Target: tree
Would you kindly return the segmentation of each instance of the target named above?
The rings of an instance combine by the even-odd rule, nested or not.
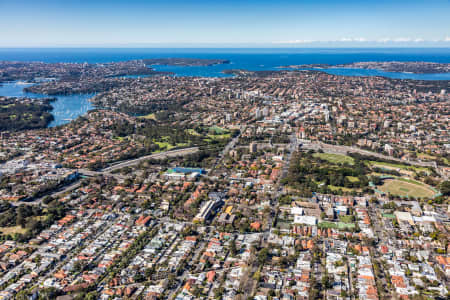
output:
[[[263,248],[260,252],[259,250],[258,257],[258,261],[259,265],[263,265],[266,261],[268,257],[269,253],[268,249],[267,248]]]
[[[134,279],[135,282],[142,282],[146,280],[146,277],[140,273],[139,272],[137,273],[136,274],[133,279]]]
[[[88,300],[93,300],[98,299],[98,293],[95,291],[91,291],[93,292],[88,292],[90,293],[86,294],[85,299]]]
[[[260,271],[259,270],[257,271],[253,274],[253,279],[257,282],[259,282],[261,277]]]
[[[450,181],[445,181],[441,183],[440,188],[441,193],[446,196],[450,196]]]
[[[49,204],[52,200],[53,202],[53,198],[51,196],[47,196],[41,201],[45,204]]]
[[[231,256],[233,256],[234,257],[237,253],[236,243],[235,240],[232,240],[230,244],[230,250]]]
[[[224,294],[225,290],[224,287],[221,286],[221,287],[214,289],[214,295],[216,299],[221,299],[223,294]]]
[[[147,268],[144,270],[144,274],[146,278],[151,279],[152,274],[154,273],[154,269],[152,268]]]
[[[322,287],[325,289],[330,289],[332,286],[332,284],[329,277],[328,273],[326,272],[322,278]]]
[[[19,292],[18,292],[15,297],[15,299],[20,300],[27,300],[29,299],[29,295],[28,295],[27,291],[23,290]]]
[[[382,181],[380,177],[378,176],[372,176],[371,179],[372,183],[376,185],[381,185],[382,183]]]
[[[21,214],[19,210],[19,214],[18,212],[16,219],[16,224],[22,226],[20,227],[25,228],[26,223],[26,219],[22,214],[22,212]]]
[[[76,272],[77,273],[82,271],[84,267],[83,263],[81,262],[83,261],[77,260],[74,264],[73,268],[74,272]]]
[[[54,299],[60,294],[58,290],[56,288],[50,287],[52,288],[48,288],[40,289],[39,292],[39,300],[47,300]]]

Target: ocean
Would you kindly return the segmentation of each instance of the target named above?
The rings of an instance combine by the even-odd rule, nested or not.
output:
[[[340,64],[364,61],[420,61],[444,63],[450,63],[450,48],[354,48],[324,49],[313,48],[303,49],[265,49],[233,49],[217,48],[213,49],[177,48],[167,49],[145,48],[41,48],[0,48],[0,60],[17,61],[27,61],[56,62],[101,63],[150,58],[182,57],[186,58],[229,59],[230,64],[200,67],[154,66],[156,70],[173,72],[177,76],[193,76],[222,77],[231,76],[221,73],[227,69],[266,70],[280,70],[276,67],[287,65],[312,64]],[[89,95],[75,95],[73,96],[58,96],[57,101],[52,103],[55,120],[50,126],[60,125],[68,122],[92,108],[88,101]],[[440,74],[420,74],[387,72],[379,70],[345,69],[329,69],[322,71],[337,75],[352,76],[381,76],[402,79],[439,80],[450,80],[450,73]],[[24,94],[22,90],[23,86],[13,83],[7,83],[0,86],[0,96],[19,96],[42,97],[42,95],[30,94]]]
[[[229,68],[255,70],[278,70],[277,67],[285,65],[314,64],[322,63],[331,65],[365,61],[422,61],[444,63],[450,63],[450,48],[350,48],[328,49],[311,48],[305,49],[261,49],[235,49],[217,48],[213,49],[177,48],[164,49],[150,48],[47,48],[40,49],[35,48],[0,48],[0,60],[56,62],[100,63],[149,58],[185,57],[190,58],[223,59],[229,60],[231,64],[202,67],[155,66],[154,69],[173,72],[178,76],[207,76],[220,77],[229,76],[220,72]],[[434,80],[450,80],[450,74],[413,74],[386,72],[376,70],[344,69],[324,70],[332,74],[352,76],[384,76],[392,78]]]

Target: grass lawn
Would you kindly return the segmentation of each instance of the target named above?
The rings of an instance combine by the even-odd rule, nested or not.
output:
[[[153,113],[143,116],[141,116],[138,118],[149,119],[156,120],[156,115]]]
[[[167,142],[163,142],[159,141],[160,142],[153,142],[156,144],[160,147],[160,150],[170,150],[176,147],[185,147],[189,145],[186,143],[179,143],[175,145],[173,145]]]
[[[214,140],[228,139],[231,138],[231,134],[229,133],[224,133],[226,134],[221,134],[211,135],[209,134],[207,135],[209,139]]]
[[[23,228],[20,226],[13,226],[9,227],[0,227],[0,231],[5,235],[11,234],[12,235],[16,233],[24,234],[27,230],[28,229]]]
[[[330,185],[328,185],[328,189],[329,188],[333,191],[343,190],[341,191],[346,192],[358,191],[358,189],[353,189],[345,187],[341,187]]]
[[[379,176],[377,177],[389,175],[391,174],[383,173],[372,172],[367,175],[369,176]]]
[[[43,215],[41,216],[35,216],[32,218],[38,221],[45,221],[47,218],[47,216]]]
[[[412,166],[401,164],[382,162],[372,161],[368,161],[369,165],[372,166],[389,169],[399,169],[407,171],[408,170],[418,172],[423,171],[427,173],[431,172],[427,169],[428,168],[422,167]]]
[[[389,193],[393,195],[404,196],[409,196],[417,198],[423,198],[427,197],[430,198],[434,196],[435,192],[423,184],[410,180],[392,179],[384,180],[384,184],[378,187],[378,189],[386,193]]]
[[[312,156],[316,157],[321,158],[319,159],[325,160],[331,163],[338,164],[342,164],[347,163],[351,165],[353,165],[354,161],[352,157],[344,155],[327,153],[316,153]]]
[[[186,129],[186,132],[191,135],[198,136],[200,136],[200,134],[194,129]]]
[[[338,222],[337,225],[338,225],[338,229],[343,229],[341,230],[347,229],[351,229],[355,228],[356,225],[353,223],[348,223]]]
[[[354,183],[355,182],[359,182],[359,179],[357,177],[351,176],[346,176],[346,177],[350,182]]]
[[[318,227],[321,228],[337,228],[337,224],[332,222],[324,221],[319,223],[318,222]]]
[[[156,144],[161,148],[159,149],[169,150],[175,147],[175,146],[167,142],[155,142],[155,144]]]
[[[353,223],[354,221],[354,217],[351,215],[341,215],[343,216],[339,216],[339,218],[341,222],[349,224],[349,223]]]
[[[384,214],[382,215],[384,218],[395,219],[396,218],[395,215],[391,214]]]
[[[351,223],[350,224],[341,222],[336,223],[332,222],[324,221],[325,222],[320,222],[318,225],[319,228],[329,228],[340,229],[342,230],[355,228],[355,224]]]
[[[217,126],[213,126],[209,128],[210,131],[214,131],[217,134],[223,134],[228,132],[228,130],[221,128]]]

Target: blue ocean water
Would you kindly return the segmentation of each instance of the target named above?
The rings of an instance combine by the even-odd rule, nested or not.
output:
[[[321,49],[317,48],[297,49],[292,48],[284,49],[234,49],[218,48],[214,49],[176,48],[161,49],[157,48],[48,48],[41,49],[32,48],[1,48],[0,53],[0,60],[59,62],[86,62],[90,63],[122,61],[136,59],[178,57],[216,59],[228,59],[232,64],[201,67],[154,66],[157,70],[174,72],[178,76],[228,76],[221,72],[226,69],[269,70],[277,70],[279,66],[287,65],[314,64],[322,63],[331,65],[364,61],[422,61],[446,63],[450,63],[450,48],[353,48]],[[434,80],[450,80],[450,74],[422,74],[394,73],[375,70],[364,70],[335,69],[323,71],[335,74],[351,76],[384,76],[392,78]]]
[[[310,48],[306,49],[265,49],[198,49],[192,48],[188,49],[178,48],[167,49],[145,48],[45,48],[41,49],[33,48],[0,48],[0,60],[17,61],[70,62],[104,63],[137,59],[179,57],[190,58],[223,59],[229,60],[230,64],[200,67],[154,66],[156,70],[173,72],[177,76],[195,76],[222,77],[231,76],[221,73],[227,69],[266,70],[278,70],[280,66],[288,65],[315,64],[323,63],[332,65],[364,61],[422,61],[444,63],[450,63],[450,48],[359,48],[319,49]],[[55,120],[50,126],[60,125],[68,122],[92,108],[88,100],[93,95],[74,95],[72,96],[58,96],[57,101],[52,103]],[[380,70],[371,70],[334,68],[321,71],[332,74],[348,76],[383,76],[391,78],[431,80],[450,80],[450,73],[440,74],[420,74],[385,72]],[[0,87],[0,95],[7,96],[24,96],[43,97],[43,95],[31,94],[24,94],[22,90],[23,86],[13,83],[7,83]]]

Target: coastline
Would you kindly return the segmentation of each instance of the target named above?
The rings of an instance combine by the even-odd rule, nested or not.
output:
[[[401,70],[394,72],[373,68],[373,66],[385,65],[399,62],[379,61],[373,62],[372,67],[364,68],[354,68],[350,66],[369,63],[344,63],[339,60],[356,59],[351,57],[340,58],[338,54],[327,54],[319,53],[315,55],[309,55],[314,51],[309,49],[308,55],[301,54],[285,55],[276,52],[256,55],[225,53],[204,54],[204,59],[201,53],[178,53],[178,56],[184,55],[189,57],[170,57],[148,58],[151,54],[141,54],[146,57],[132,60],[117,61],[117,64],[108,64],[108,66],[116,65],[119,71],[123,64],[129,63],[128,71],[118,74],[99,76],[98,79],[102,81],[113,80],[124,80],[123,84],[127,85],[136,80],[144,80],[152,76],[201,77],[219,78],[245,76],[252,76],[252,74],[278,72],[297,70],[314,71],[340,76],[352,76],[381,77],[401,80],[450,81],[450,73],[420,73],[407,70]],[[59,83],[53,76],[33,78],[29,80],[18,79],[13,81],[7,80],[0,82],[0,96],[29,97],[44,98],[42,97],[56,96],[57,100],[53,102],[55,120],[49,126],[63,125],[90,110],[97,108],[90,99],[97,93],[104,91],[97,89],[95,85],[88,89],[78,88],[79,91],[71,91],[71,88],[61,91],[52,87]],[[282,64],[283,61],[295,61],[300,60],[335,60],[334,64],[325,62],[321,63],[297,64]],[[149,73],[143,74],[136,72],[140,62],[142,62],[149,68]],[[51,92],[45,93],[43,89],[28,89],[33,85],[49,86]],[[442,57],[448,63],[439,63],[443,65],[449,65],[450,59],[450,52]],[[105,91],[115,88],[116,84],[112,82],[109,86],[104,86]],[[0,51],[0,64],[9,63],[1,56],[5,52]],[[82,57],[87,58],[85,53],[77,59],[74,55],[73,60],[78,60]],[[338,50],[344,53],[350,54],[350,50]],[[92,77],[89,81],[96,82],[96,77]],[[53,58],[47,58],[47,62],[41,65],[45,65]],[[381,54],[372,54],[375,59]],[[25,61],[19,65],[28,65]],[[99,61],[92,65],[101,64]],[[231,65],[234,69],[228,69]],[[79,92],[85,90],[89,92]],[[431,63],[422,63],[426,65]]]

